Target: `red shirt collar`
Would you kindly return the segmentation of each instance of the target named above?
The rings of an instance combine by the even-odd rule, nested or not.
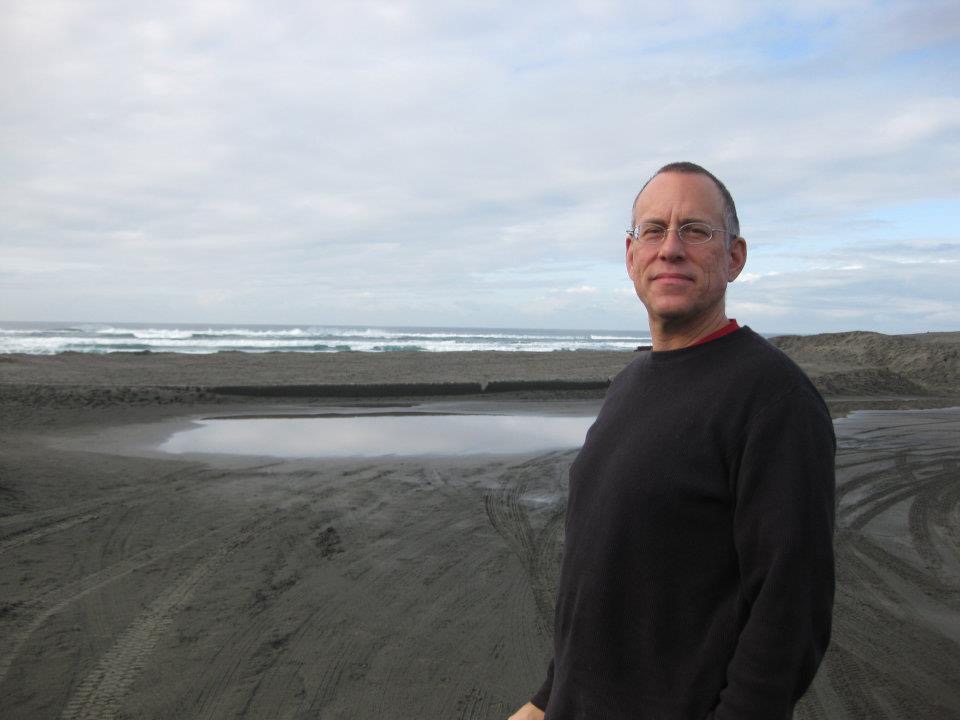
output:
[[[688,347],[692,347],[706,343],[724,336],[738,330],[740,327],[735,319],[730,319],[726,325],[715,331],[701,338]]]

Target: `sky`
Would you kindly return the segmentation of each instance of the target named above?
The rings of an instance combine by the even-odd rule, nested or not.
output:
[[[34,0],[0,4],[0,320],[401,325],[645,330],[646,316],[624,271],[624,241],[633,195],[658,166],[677,159],[701,163],[721,178],[733,193],[749,251],[746,270],[728,290],[727,314],[760,331],[807,333],[858,329],[894,333],[960,329],[960,4],[953,0],[759,2],[752,0],[457,2],[174,0]]]

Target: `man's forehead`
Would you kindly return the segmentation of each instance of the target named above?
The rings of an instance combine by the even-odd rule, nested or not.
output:
[[[641,211],[663,212],[679,205],[685,210],[717,215],[722,218],[723,212],[723,198],[719,189],[708,176],[698,173],[663,172],[653,177],[635,199],[633,208],[634,214]]]

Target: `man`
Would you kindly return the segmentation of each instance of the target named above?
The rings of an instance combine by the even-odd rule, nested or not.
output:
[[[798,367],[760,336],[725,316],[725,287],[741,273],[747,253],[732,198],[723,184],[702,166],[675,162],[660,169],[637,195],[626,243],[626,269],[648,314],[653,350],[637,357],[612,383],[602,408],[571,468],[565,539],[555,615],[554,652],[543,687],[510,720],[784,720],[810,684],[829,641],[833,594],[834,436],[828,411],[816,390]]]

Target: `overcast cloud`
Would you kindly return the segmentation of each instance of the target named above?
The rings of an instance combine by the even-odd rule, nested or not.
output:
[[[495,326],[616,329],[645,328],[645,317],[624,273],[622,255],[630,202],[645,178],[665,161],[699,161],[724,179],[736,198],[750,255],[744,277],[730,288],[729,313],[764,333],[870,329],[893,333],[960,328],[960,6],[955,2],[807,2],[790,11],[778,2],[692,0],[677,2],[312,2],[33,0],[0,8],[0,320],[50,320]]]

